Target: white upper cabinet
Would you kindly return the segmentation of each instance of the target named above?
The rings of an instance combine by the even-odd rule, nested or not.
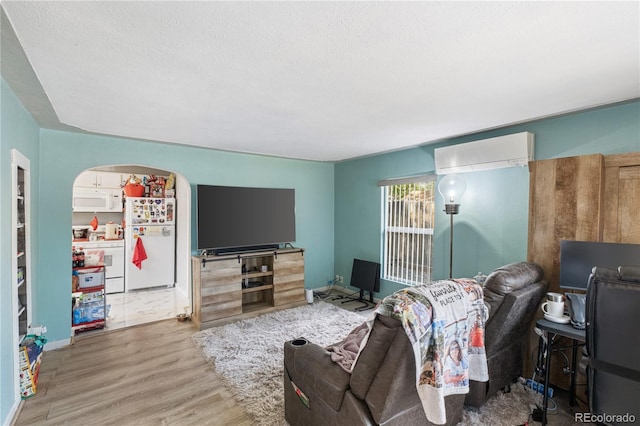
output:
[[[92,171],[86,171],[79,174],[74,183],[74,187],[95,188],[120,188],[123,180],[123,175],[119,173]]]

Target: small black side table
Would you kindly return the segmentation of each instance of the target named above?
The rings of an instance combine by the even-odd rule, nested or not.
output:
[[[551,335],[555,335],[569,338],[573,340],[572,349],[572,364],[570,388],[570,407],[575,405],[576,382],[575,378],[578,347],[585,343],[585,330],[580,330],[575,328],[570,324],[562,324],[543,319],[536,321],[536,327],[542,331],[547,341],[544,357],[545,361],[545,372],[544,385],[543,402],[542,425],[545,426],[547,422],[548,392],[549,380],[550,361],[552,349],[551,346]]]

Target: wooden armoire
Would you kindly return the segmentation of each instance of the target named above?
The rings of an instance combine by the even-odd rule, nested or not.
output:
[[[559,288],[560,241],[564,239],[574,240],[631,243],[640,243],[640,152],[604,156],[597,154],[535,161],[529,162],[530,178],[528,254],[528,261],[538,263],[544,270],[545,278],[549,284],[548,291],[564,292]],[[550,373],[552,385],[568,389],[569,377],[561,372],[566,361],[558,356],[554,356]],[[524,360],[524,372],[530,376],[533,367],[529,358]],[[529,353],[537,347],[537,336],[532,333]]]

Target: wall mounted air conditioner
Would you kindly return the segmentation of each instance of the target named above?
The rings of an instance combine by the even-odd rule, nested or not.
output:
[[[534,134],[529,132],[524,132],[492,138],[434,149],[436,174],[445,174],[485,170],[508,167],[527,166],[529,161],[533,160],[534,148]]]

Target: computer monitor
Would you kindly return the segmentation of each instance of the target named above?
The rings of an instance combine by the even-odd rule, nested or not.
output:
[[[362,311],[370,309],[374,306],[373,292],[380,292],[380,263],[358,259],[354,259],[351,276],[350,285],[359,289],[359,297],[356,299],[350,296],[342,297],[348,300],[341,302],[344,303],[348,303],[352,301],[358,301],[364,303],[364,306],[354,309],[357,311]],[[365,300],[365,291],[369,293],[369,301]]]
[[[640,266],[640,244],[615,243],[566,240],[562,240],[560,247],[560,288],[586,291],[590,274],[594,266],[615,269],[622,265],[631,266]]]
[[[373,262],[359,259],[354,259],[353,264],[350,285],[365,291],[374,292],[380,292],[380,263]]]

